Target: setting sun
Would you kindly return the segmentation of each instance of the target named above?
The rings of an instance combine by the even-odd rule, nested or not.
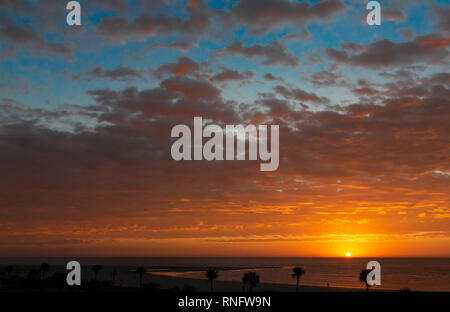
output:
[[[351,253],[349,252],[347,252],[346,255],[346,257],[351,257]]]

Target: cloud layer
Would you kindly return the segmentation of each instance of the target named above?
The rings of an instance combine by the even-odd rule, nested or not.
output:
[[[337,0],[310,1],[237,1],[233,2],[173,1],[91,1],[85,7],[84,28],[72,29],[56,18],[62,9],[54,1],[46,0],[34,5],[26,1],[5,1],[0,20],[1,53],[0,110],[0,253],[10,255],[144,255],[148,256],[249,255],[306,255],[337,256],[347,245],[359,249],[361,256],[380,255],[449,256],[442,250],[450,250],[450,212],[448,188],[450,180],[450,97],[448,8],[427,4],[427,13],[435,18],[424,25],[411,17],[418,2],[388,2],[385,11],[385,29],[370,28],[358,20],[365,7],[359,2],[349,3]],[[206,124],[276,124],[280,126],[280,163],[278,171],[262,173],[255,161],[177,162],[170,158],[171,128],[181,123],[192,127],[193,116],[201,116]]]

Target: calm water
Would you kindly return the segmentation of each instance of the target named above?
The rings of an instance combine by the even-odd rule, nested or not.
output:
[[[33,265],[45,262],[55,265],[64,264],[70,260],[77,260],[83,265],[101,264],[105,267],[114,267],[126,270],[139,266],[146,266],[149,271],[153,271],[168,275],[204,279],[204,269],[211,266],[220,269],[220,280],[240,281],[243,273],[250,269],[257,270],[262,283],[295,284],[295,279],[290,276],[293,266],[302,266],[307,274],[300,279],[302,285],[326,286],[328,282],[332,287],[341,287],[360,288],[364,286],[359,281],[359,273],[365,266],[369,260],[377,260],[381,265],[381,278],[382,286],[377,288],[397,290],[403,288],[408,288],[412,290],[435,291],[450,291],[450,258],[375,258],[371,259],[363,258],[77,258],[66,259],[62,258],[0,258],[0,265],[11,264]]]

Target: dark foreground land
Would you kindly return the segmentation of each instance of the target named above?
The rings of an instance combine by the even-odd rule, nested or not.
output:
[[[438,311],[447,306],[450,298],[449,293],[401,292],[304,292],[297,293],[265,292],[243,293],[224,292],[216,293],[191,293],[178,291],[162,292],[56,292],[16,292],[0,293],[0,299],[4,305],[12,304],[21,311],[23,306],[34,308],[38,306],[45,307],[45,311],[81,311],[85,310],[112,311],[190,311],[194,312],[203,311],[314,311],[398,311],[417,310],[421,307],[426,308],[426,311]]]
[[[401,291],[380,291],[360,289],[348,289],[328,287],[300,286],[297,294],[295,285],[288,285],[260,283],[250,291],[248,288],[244,289],[242,283],[214,280],[214,292],[211,292],[210,285],[206,280],[146,274],[140,283],[138,276],[133,272],[119,280],[83,279],[80,286],[68,286],[66,282],[66,274],[62,271],[44,273],[37,270],[31,270],[24,274],[3,274],[0,278],[0,302],[5,305],[11,304],[17,308],[29,304],[33,309],[37,306],[64,311],[68,309],[82,311],[87,308],[105,311],[132,311],[137,310],[158,311],[303,311],[327,310],[332,311],[348,310],[353,311],[377,310],[404,311],[410,308],[426,305],[432,311],[447,306],[450,298],[449,293],[414,292],[405,289]]]
[[[367,292],[363,284],[359,289],[348,289],[335,287],[299,286],[297,293],[296,285],[274,284],[259,282],[251,288],[246,284],[235,281],[223,281],[217,278],[213,282],[213,292],[207,279],[198,279],[160,275],[156,272],[148,272],[135,269],[120,270],[114,274],[115,269],[100,267],[97,275],[91,272],[94,267],[84,268],[85,276],[80,286],[68,286],[66,280],[66,272],[63,267],[48,267],[42,264],[40,268],[25,266],[17,266],[0,274],[0,302],[18,307],[24,305],[54,307],[64,312],[67,308],[81,310],[86,308],[104,311],[132,311],[137,310],[162,311],[296,311],[327,310],[331,311],[350,310],[380,310],[401,311],[424,304],[432,311],[449,305],[450,293],[415,292],[408,289],[385,291],[371,289]]]

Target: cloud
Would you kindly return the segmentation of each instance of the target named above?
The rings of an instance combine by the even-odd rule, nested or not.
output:
[[[145,71],[141,70],[137,70],[129,67],[120,67],[113,70],[105,70],[102,68],[97,66],[93,70],[87,71],[84,75],[92,78],[109,79],[113,81],[120,81],[124,82],[128,81],[134,81],[138,79],[145,80]],[[78,80],[82,75],[74,75],[73,78]]]
[[[266,73],[264,76],[264,79],[268,81],[283,81],[285,80],[281,77],[277,77],[270,73]]]
[[[413,38],[414,36],[414,32],[412,30],[405,28],[399,28],[398,31],[402,36],[404,38],[409,40]]]
[[[261,34],[269,31],[273,29],[288,25],[297,25],[304,31],[305,27],[308,23],[320,21],[329,21],[337,14],[344,11],[346,7],[341,0],[323,0],[311,5],[309,2],[298,2],[286,0],[261,0],[257,1],[247,0],[241,0],[234,5],[231,10],[223,15],[223,20],[230,25],[236,25],[245,24],[251,33]]]
[[[184,13],[188,15],[188,19],[177,16],[167,15],[149,15],[147,14],[139,16],[131,20],[119,16],[113,17],[104,17],[99,23],[96,28],[96,33],[110,40],[117,40],[122,42],[133,41],[144,41],[151,37],[161,35],[175,35],[177,34],[186,35],[192,38],[199,36],[211,23],[211,17],[208,9],[204,6],[203,2],[199,2],[198,5],[193,6],[189,4],[184,8]]]
[[[297,88],[295,89],[289,89],[281,85],[279,85],[274,88],[275,91],[284,97],[290,99],[294,99],[300,101],[315,102],[313,103],[327,104],[331,101],[325,97],[321,97],[313,93],[309,93],[303,90]]]
[[[41,37],[31,27],[24,27],[8,24],[0,23],[0,38],[2,38],[9,42],[14,50],[24,49],[32,53],[50,53],[71,59],[73,55],[73,51],[71,45],[67,42],[53,42]]]
[[[361,44],[350,42],[342,42],[340,45],[342,49],[346,50],[355,51],[362,51],[364,48],[365,47]]]
[[[406,16],[404,12],[398,8],[388,7],[382,9],[382,15],[385,20],[389,21],[393,21],[397,23],[399,23],[403,22],[406,18]]]
[[[120,124],[124,122],[132,115],[138,118],[166,118],[173,121],[186,122],[192,122],[193,116],[202,116],[209,119],[218,121],[225,120],[231,120],[237,116],[233,110],[225,105],[220,97],[220,91],[211,84],[209,82],[180,76],[176,76],[163,80],[158,88],[144,90],[140,91],[134,87],[127,88],[121,91],[115,91],[108,89],[92,90],[87,92],[102,107],[108,110],[100,118],[104,121]]]
[[[450,7],[440,6],[434,9],[434,13],[437,15],[438,19],[436,25],[438,29],[442,31],[448,35],[450,35],[450,22],[448,16],[449,18],[450,12]]]
[[[207,100],[211,100],[218,97],[220,93],[215,87],[206,82],[191,79],[183,77],[174,77],[163,81],[160,85],[170,91],[181,93],[187,98],[194,100],[204,99]]]
[[[291,53],[282,45],[278,41],[273,41],[266,45],[254,44],[247,47],[244,46],[242,41],[235,41],[230,45],[220,50],[215,52],[214,54],[219,55],[241,55],[248,58],[259,58],[263,65],[274,66],[299,66],[299,61],[298,57]]]
[[[332,242],[354,240],[378,242],[390,237],[420,241],[436,239],[437,251],[448,245],[450,166],[449,162],[450,76],[447,72],[449,43],[446,28],[447,15],[436,12],[436,33],[418,37],[408,31],[403,42],[389,40],[338,42],[326,55],[336,64],[312,66],[324,61],[318,48],[303,46],[294,53],[284,45],[298,46],[289,40],[306,34],[308,24],[329,21],[346,9],[341,1],[235,1],[229,10],[206,7],[202,1],[181,1],[185,7],[169,5],[179,2],[134,0],[132,8],[128,1],[92,0],[86,8],[87,33],[105,37],[107,45],[101,46],[108,64],[101,63],[84,68],[75,87],[55,73],[93,60],[97,47],[89,35],[73,44],[53,39],[72,36],[67,30],[59,34],[47,31],[65,22],[60,17],[64,4],[56,0],[43,1],[39,11],[28,1],[6,1],[8,19],[2,19],[1,38],[7,47],[1,54],[36,50],[43,55],[70,57],[72,52],[57,49],[78,47],[80,59],[69,66],[60,60],[49,67],[22,54],[13,64],[5,63],[8,73],[0,83],[0,165],[0,253],[7,254],[105,254],[107,249],[111,256],[138,246],[136,254],[146,250],[181,254],[186,250],[204,255],[204,241],[249,241],[249,247],[255,241]],[[174,125],[185,124],[192,127],[193,116],[203,116],[205,124],[276,124],[280,126],[280,167],[275,173],[261,173],[257,161],[175,162],[170,158],[171,130]],[[151,71],[151,82],[143,83],[148,71],[137,69],[135,60],[128,64],[135,48],[142,54],[156,48],[174,48],[182,51],[152,50],[152,57],[175,55],[175,59],[161,65],[157,59],[143,58],[143,64],[158,64]],[[124,47],[127,57],[116,60],[118,50],[107,44],[116,42],[145,41],[149,42]],[[211,55],[245,57],[244,62],[217,58],[206,59],[211,47],[224,46],[222,40],[229,40],[227,46]],[[247,35],[261,35],[274,30],[281,30],[281,34],[271,33],[262,43]],[[390,18],[401,23],[406,7],[400,6],[401,12],[393,11]],[[63,90],[62,103],[55,103],[55,88]],[[289,68],[254,67],[249,60],[272,66],[285,66]],[[111,81],[126,81],[127,87],[115,88]],[[297,70],[302,57],[309,66],[304,71]],[[324,34],[336,30],[320,26],[316,30]],[[233,39],[237,28],[249,32]],[[109,10],[103,15],[94,15],[100,7]],[[353,71],[335,65],[363,67]],[[188,56],[178,56],[200,43]],[[122,64],[119,68],[109,68],[110,62]],[[383,228],[383,234],[370,233],[376,228]],[[102,16],[99,26],[94,24],[95,16]],[[81,100],[79,105],[63,103]],[[274,35],[280,40],[267,43]],[[365,68],[380,70],[375,74]]]
[[[246,80],[252,78],[255,74],[251,71],[240,72],[236,70],[224,68],[221,72],[218,73],[211,77],[212,82],[217,82],[221,83],[238,80]]]
[[[207,65],[204,63],[200,63],[188,57],[184,56],[178,57],[176,62],[166,63],[158,67],[154,72],[155,75],[160,78],[166,75],[183,76],[196,73],[200,71],[200,70]]]
[[[450,43],[450,37],[448,38],[439,38],[423,39],[420,43],[420,45],[425,46],[432,46],[434,49],[439,50],[449,45]]]
[[[312,73],[309,79],[306,80],[310,81],[315,87],[329,86],[334,86],[342,83],[342,80],[339,80],[344,76],[340,73],[335,73],[331,70],[326,70],[328,71],[320,71]]]
[[[229,105],[221,97],[221,92],[208,82],[181,76],[170,77],[151,89],[126,88],[121,90],[100,89],[87,92],[94,100],[94,104],[78,111],[90,112],[97,125],[93,130],[68,131],[48,128],[53,122],[75,112],[55,110],[33,111],[14,110],[15,101],[3,101],[12,115],[28,116],[0,126],[0,168],[3,178],[0,182],[0,221],[2,242],[20,241],[31,234],[46,248],[55,238],[88,242],[92,240],[180,238],[213,238],[258,235],[294,235],[301,229],[305,235],[313,235],[318,227],[326,225],[330,232],[342,233],[343,225],[333,214],[345,212],[348,220],[356,224],[361,220],[369,220],[371,224],[395,225],[395,233],[425,232],[430,230],[430,224],[413,222],[397,227],[402,217],[397,211],[413,211],[415,215],[425,212],[435,223],[432,228],[436,231],[448,229],[447,219],[441,217],[447,209],[449,176],[434,172],[448,172],[448,141],[450,110],[450,78],[448,73],[442,72],[426,77],[385,76],[391,81],[376,86],[383,93],[377,102],[366,102],[363,98],[348,106],[310,110],[306,106],[300,107],[287,100],[320,101],[321,96],[279,84],[275,91],[286,99],[263,98],[251,103],[250,107]],[[196,113],[220,124],[246,124],[256,116],[280,125],[280,166],[276,176],[267,177],[259,172],[253,162],[174,162],[170,160],[170,131],[173,124],[189,124]],[[296,218],[307,222],[289,228]],[[242,223],[243,216],[251,216],[252,222]],[[258,224],[267,224],[269,217],[271,227],[258,227]],[[317,216],[318,211],[332,214]]]
[[[331,48],[326,48],[326,53],[329,59],[339,64],[344,64],[354,66],[359,66],[373,69],[377,69],[381,67],[393,67],[398,66],[419,64],[438,65],[445,63],[449,53],[445,46],[448,45],[447,39],[440,36],[431,34],[430,35],[418,36],[412,41],[400,42],[394,42],[387,39],[381,39],[363,46],[355,53],[349,53],[345,51],[341,51]]]

